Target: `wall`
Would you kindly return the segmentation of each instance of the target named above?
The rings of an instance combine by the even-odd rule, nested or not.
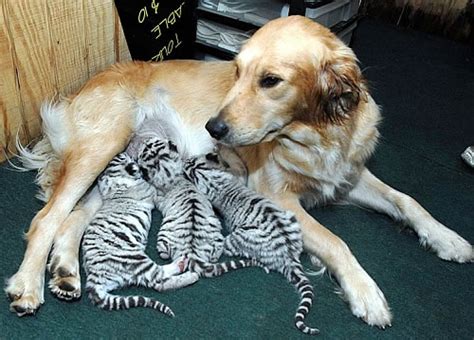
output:
[[[116,61],[130,60],[130,56],[113,0],[0,0],[0,161],[15,153],[15,138],[18,133],[22,144],[30,142],[40,135],[40,127],[39,108],[42,102],[58,93],[68,94],[77,90],[88,78]]]

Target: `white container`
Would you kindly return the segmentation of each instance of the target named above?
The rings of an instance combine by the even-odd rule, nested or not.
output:
[[[343,30],[341,32],[337,33],[337,36],[347,45],[349,45],[351,41],[352,35],[357,26],[357,22],[355,22],[348,27],[347,27]]]
[[[235,54],[238,53],[243,44],[251,35],[251,33],[241,31],[235,28],[208,20],[203,19],[199,19],[197,23],[196,42],[212,47],[217,47],[221,49]]]
[[[356,14],[357,14],[359,5],[359,0],[336,0],[332,2],[317,8],[306,8],[305,16],[329,28],[337,24],[342,21],[346,21]],[[281,16],[288,16],[289,10],[289,6],[287,3],[282,9]]]
[[[206,11],[229,17],[259,26],[263,25],[270,20],[283,16],[287,16],[289,7],[286,1],[282,0],[264,0],[260,1],[246,0],[242,1],[232,0],[199,0],[199,7]],[[251,36],[251,32],[245,32],[233,27],[229,26],[210,20],[199,18],[197,24],[197,34],[196,41],[207,46],[220,49],[233,54],[237,54],[244,43]],[[306,15],[307,17],[329,28],[356,15],[359,7],[359,0],[336,0],[332,2],[317,8],[306,8]],[[357,26],[357,22],[355,22],[337,34],[340,39],[347,44],[349,44],[354,30]]]
[[[262,26],[269,21],[280,17],[282,9],[287,2],[284,0],[261,0],[257,1],[253,0],[199,0],[198,7],[202,10],[228,17],[252,24],[256,26]]]

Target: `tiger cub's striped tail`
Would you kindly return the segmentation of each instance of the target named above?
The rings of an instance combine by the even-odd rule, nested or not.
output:
[[[171,308],[159,301],[158,300],[142,296],[121,296],[108,293],[108,292],[100,287],[95,287],[89,290],[89,297],[93,303],[102,309],[109,310],[120,310],[132,308],[137,307],[141,307],[152,308],[168,316],[173,317],[175,316]]]
[[[233,260],[229,261],[220,263],[205,263],[200,261],[194,260],[190,260],[188,267],[188,269],[199,274],[202,277],[210,278],[222,275],[231,271],[243,268],[250,267],[261,266],[256,259],[242,259],[237,261]]]
[[[297,263],[293,268],[292,272],[290,273],[291,277],[291,283],[293,283],[301,297],[301,300],[296,312],[295,317],[295,326],[301,331],[306,334],[315,335],[320,333],[319,329],[310,327],[306,325],[304,321],[310,310],[313,302],[314,295],[312,286],[310,282],[304,273],[303,269],[301,264]]]

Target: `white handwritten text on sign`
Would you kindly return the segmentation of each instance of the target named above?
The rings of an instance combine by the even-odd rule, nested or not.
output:
[[[181,19],[183,7],[186,3],[184,0],[179,6],[172,10],[157,24],[149,31],[154,34],[156,40],[160,39],[164,32],[170,29]],[[181,40],[178,33],[174,33],[173,38],[171,39],[159,49],[157,53],[150,59],[154,61],[160,61],[171,54],[175,49],[181,45]],[[145,6],[138,11],[137,20],[139,24],[143,23],[149,18],[150,14],[153,15],[164,14],[159,12],[160,3],[153,0],[149,4],[149,6]]]

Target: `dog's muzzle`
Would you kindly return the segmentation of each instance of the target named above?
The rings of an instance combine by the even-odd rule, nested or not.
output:
[[[229,127],[221,120],[217,118],[211,118],[207,123],[205,126],[206,129],[212,137],[218,140],[219,140],[225,136],[229,131]]]

